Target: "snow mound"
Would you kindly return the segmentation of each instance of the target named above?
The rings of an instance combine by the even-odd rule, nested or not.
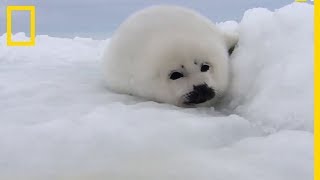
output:
[[[218,24],[225,30],[236,31],[240,34],[240,42],[234,53],[231,64],[233,69],[233,81],[225,103],[217,110],[211,108],[185,109],[169,105],[146,101],[140,98],[117,94],[107,91],[103,83],[100,56],[108,42],[82,38],[67,39],[44,36],[37,36],[37,45],[33,47],[5,47],[5,33],[0,38],[0,179],[116,179],[205,179],[281,180],[285,179],[302,180],[313,178],[313,18],[313,5],[295,3],[273,12],[263,9],[252,9],[247,11],[239,24],[232,21]],[[26,35],[19,33],[15,37],[24,39]]]
[[[240,35],[240,40],[232,61],[233,71],[233,80],[231,92],[232,99],[231,106],[237,114],[251,120],[255,124],[263,126],[264,130],[270,132],[282,129],[296,129],[312,131],[313,127],[313,31],[313,6],[305,4],[292,4],[274,12],[264,9],[253,9],[246,12],[241,22],[238,30]]]

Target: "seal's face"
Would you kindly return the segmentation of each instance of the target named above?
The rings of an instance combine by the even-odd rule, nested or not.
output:
[[[210,75],[211,74],[213,69],[211,64],[207,62],[200,62],[200,63],[195,60],[193,65],[190,66],[190,73],[184,65],[182,65],[180,70],[174,70],[170,73],[169,74],[169,79],[172,81],[177,81],[175,82],[171,82],[171,85],[172,84],[176,83],[178,86],[183,84],[184,83],[191,85],[192,86],[187,88],[188,90],[186,93],[182,94],[179,100],[178,99],[179,104],[184,105],[190,106],[199,104],[204,103],[213,99],[216,95],[215,90],[213,87],[213,80]],[[184,82],[182,81],[192,81],[193,78],[193,83]],[[196,78],[193,77],[198,77]]]
[[[154,60],[155,64],[155,68],[161,71],[157,77],[153,78],[153,82],[158,82],[154,85],[153,92],[155,97],[160,101],[185,107],[202,106],[209,106],[215,103],[223,94],[227,88],[229,76],[229,59],[228,48],[217,40],[213,42],[205,43],[208,41],[201,41],[195,40],[191,41],[185,40],[180,40],[172,41],[171,45],[163,46],[162,44],[161,47],[168,47],[155,56],[158,60]],[[162,80],[161,82],[156,80],[159,76]],[[179,41],[179,44],[172,44]],[[157,53],[151,53],[154,55]]]
[[[170,95],[173,100],[175,100],[175,104],[182,106],[199,106],[207,104],[212,102],[216,99],[221,95],[221,88],[217,87],[218,86],[217,81],[214,77],[215,72],[214,66],[210,63],[203,60],[198,60],[196,59],[190,63],[186,62],[177,69],[172,70],[168,74],[168,78],[167,82],[171,90]]]

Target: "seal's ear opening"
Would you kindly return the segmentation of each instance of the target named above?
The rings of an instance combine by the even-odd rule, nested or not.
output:
[[[233,52],[239,40],[239,35],[236,33],[224,33],[224,37],[228,51],[229,55],[230,56]]]

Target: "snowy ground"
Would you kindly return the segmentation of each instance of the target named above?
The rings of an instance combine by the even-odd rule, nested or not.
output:
[[[238,31],[240,35],[239,47],[235,51],[232,62],[233,74],[233,82],[225,103],[218,108],[184,109],[169,105],[150,102],[134,97],[112,93],[106,90],[103,83],[100,56],[108,41],[97,41],[79,38],[67,39],[38,36],[36,47],[5,47],[5,35],[0,37],[0,180],[69,179],[131,179],[192,180],[201,179],[232,180],[313,180],[313,6],[305,4],[292,4],[274,12],[263,9],[252,9],[247,11],[239,24],[232,22],[220,23],[221,28]],[[24,34],[19,33],[15,38],[24,38]]]

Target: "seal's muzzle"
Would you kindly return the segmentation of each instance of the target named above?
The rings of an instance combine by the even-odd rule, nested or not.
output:
[[[193,86],[193,91],[192,91],[187,94],[186,95],[186,100],[185,104],[190,105],[203,103],[214,98],[215,94],[214,90],[211,88],[206,84],[200,84],[202,85]]]

